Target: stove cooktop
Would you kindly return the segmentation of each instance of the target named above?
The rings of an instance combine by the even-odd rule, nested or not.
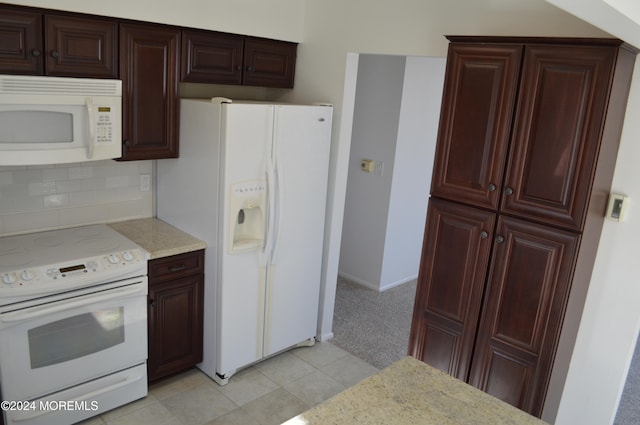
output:
[[[146,263],[150,255],[136,244],[105,224],[94,225],[4,237],[0,237],[0,299],[21,295],[51,293],[57,288],[68,289],[138,275],[146,275]]]

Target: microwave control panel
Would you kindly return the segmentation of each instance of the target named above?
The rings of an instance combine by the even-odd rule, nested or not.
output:
[[[97,144],[107,144],[113,142],[113,137],[114,131],[113,127],[114,117],[113,118],[114,112],[112,106],[98,106],[96,109],[96,133],[95,135]]]

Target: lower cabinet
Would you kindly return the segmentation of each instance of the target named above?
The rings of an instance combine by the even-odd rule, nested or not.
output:
[[[203,303],[204,279],[204,250],[192,252],[149,261],[148,328],[148,381],[152,382],[164,377],[175,374],[190,368],[202,361]]]
[[[412,355],[496,397],[536,416],[541,414],[549,381],[573,274],[580,234],[438,199],[430,199],[418,286],[410,339],[410,351]]]

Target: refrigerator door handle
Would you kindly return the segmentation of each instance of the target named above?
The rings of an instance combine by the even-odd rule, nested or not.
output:
[[[279,244],[282,215],[283,199],[283,181],[282,174],[276,160],[275,175],[276,186],[274,196],[274,206],[273,210],[274,214],[273,226],[274,224],[273,233],[273,240],[271,256],[271,264],[275,264]]]
[[[266,203],[267,203],[266,211],[267,217],[265,229],[265,241],[263,247],[261,258],[261,265],[264,266],[269,263],[272,254],[274,234],[275,219],[275,211],[276,181],[273,166],[269,160],[267,163],[266,177],[267,197]]]

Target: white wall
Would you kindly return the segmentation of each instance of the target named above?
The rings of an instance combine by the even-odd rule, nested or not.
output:
[[[381,288],[385,289],[407,281],[417,277],[419,266],[435,150],[446,61],[444,58],[415,57],[407,57],[405,71],[399,126],[387,223],[381,280]]]
[[[603,30],[608,32],[636,47],[640,47],[640,4],[635,0],[544,0],[550,3],[569,12],[578,17],[597,26]]]
[[[360,55],[358,69],[350,158],[340,260],[340,274],[356,282],[375,290],[382,290],[381,275],[389,209],[389,203],[393,174],[406,59],[401,56],[369,55]],[[372,159],[383,163],[382,175],[363,172],[360,168],[360,161],[364,158]]]
[[[349,169],[340,256],[339,275],[377,291],[383,291],[416,278],[418,271],[439,116],[445,64],[445,58],[435,58],[361,54],[359,58]],[[362,172],[359,164],[364,157],[382,163],[382,174]]]
[[[612,7],[616,9],[621,13],[633,20],[635,23],[640,24],[640,3],[635,0],[603,0]]]

